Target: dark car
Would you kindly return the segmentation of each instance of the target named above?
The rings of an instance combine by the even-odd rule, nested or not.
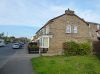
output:
[[[35,42],[30,42],[28,45],[28,52],[31,53],[39,53],[39,47],[37,43]]]
[[[23,42],[19,42],[21,48],[24,47],[24,43]]]

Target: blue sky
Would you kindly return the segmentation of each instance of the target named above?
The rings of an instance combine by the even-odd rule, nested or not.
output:
[[[0,0],[0,32],[5,32],[6,35],[8,33],[9,36],[23,37],[24,36],[31,38],[39,28],[43,26],[46,22],[52,18],[62,14],[64,13],[66,9],[70,8],[70,9],[75,11],[76,14],[82,18],[83,18],[87,21],[91,21],[93,22],[100,23],[100,0]]]

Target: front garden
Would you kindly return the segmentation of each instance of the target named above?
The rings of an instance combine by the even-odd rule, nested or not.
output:
[[[36,72],[36,74],[100,74],[100,60],[95,56],[68,56],[70,57],[62,56],[55,56],[51,57],[43,57],[33,58],[32,61],[31,59],[33,68]]]
[[[59,56],[47,56],[43,57],[43,56],[36,58],[34,58],[30,61],[32,61],[32,65],[34,70],[36,73],[37,74],[100,74],[100,56],[98,55],[92,55],[91,52],[91,44],[89,43],[76,43],[72,41],[73,42],[65,42],[64,45],[64,51],[65,55]]]

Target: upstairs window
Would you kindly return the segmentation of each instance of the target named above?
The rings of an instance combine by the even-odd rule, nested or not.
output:
[[[78,31],[77,26],[74,26],[73,29],[73,33],[78,33]]]
[[[89,23],[89,27],[90,29],[90,25]]]
[[[69,26],[66,26],[66,33],[71,33],[71,25],[67,25]]]
[[[99,30],[100,26],[100,25],[97,25],[97,30]]]
[[[66,27],[66,33],[78,33],[78,27],[77,26],[73,26],[69,25],[67,26]]]
[[[46,34],[49,34],[49,26],[46,26]]]
[[[45,34],[45,28],[43,28],[42,32],[43,30],[43,34]]]

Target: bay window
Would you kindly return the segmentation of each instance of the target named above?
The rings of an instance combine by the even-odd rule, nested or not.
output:
[[[43,36],[45,37],[41,37],[39,41],[40,43],[40,48],[49,48],[49,37],[47,36]]]

